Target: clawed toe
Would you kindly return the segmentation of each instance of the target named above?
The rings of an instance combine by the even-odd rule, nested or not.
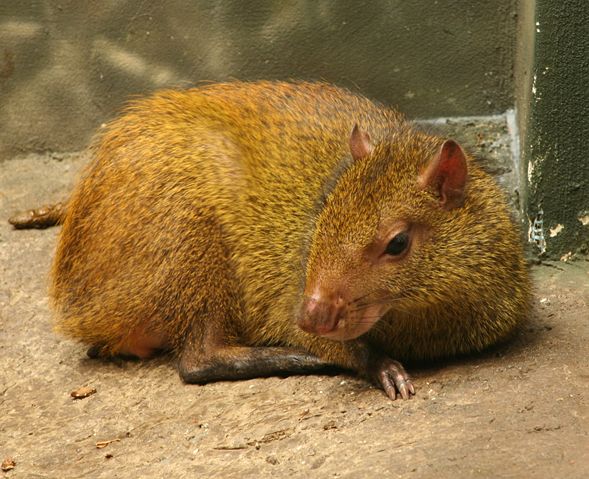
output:
[[[410,399],[411,396],[415,394],[415,388],[411,380],[401,364],[398,362],[384,357],[376,366],[376,374],[378,381],[385,391],[387,395],[391,400],[395,400],[397,396],[397,392],[403,399]]]

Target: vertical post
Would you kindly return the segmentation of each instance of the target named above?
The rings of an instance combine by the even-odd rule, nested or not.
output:
[[[585,0],[523,0],[520,4],[520,28],[516,74],[518,78],[517,105],[521,138],[522,162],[521,166],[522,184],[527,184],[522,196],[524,214],[527,218],[530,239],[536,246],[536,252],[548,258],[565,260],[589,252],[589,3]]]

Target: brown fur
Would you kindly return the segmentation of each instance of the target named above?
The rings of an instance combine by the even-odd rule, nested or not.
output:
[[[103,355],[129,353],[147,357],[153,349],[173,349],[181,358],[190,343],[191,354],[207,356],[210,345],[287,346],[306,351],[330,363],[362,371],[356,351],[361,343],[398,358],[433,358],[480,350],[506,337],[526,315],[529,299],[528,279],[518,239],[499,188],[472,160],[468,159],[469,177],[463,206],[446,211],[438,206],[436,195],[418,184],[418,177],[444,141],[413,130],[398,113],[331,85],[305,83],[237,82],[181,91],[165,91],[132,104],[95,143],[94,157],[69,200],[53,268],[52,293],[59,331],[98,347]],[[322,284],[345,284],[355,297],[389,298],[392,309],[359,341],[338,342],[305,333],[295,325],[305,286],[322,280]],[[384,268],[374,268],[363,253],[386,224],[397,221],[413,224],[416,234],[407,258]],[[368,133],[375,150],[363,160],[352,161],[348,141],[355,123]]]

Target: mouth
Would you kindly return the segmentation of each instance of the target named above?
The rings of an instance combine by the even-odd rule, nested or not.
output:
[[[384,313],[383,309],[381,305],[374,305],[363,309],[359,312],[345,314],[335,323],[333,328],[328,331],[321,331],[313,330],[307,331],[319,336],[333,340],[342,341],[352,340],[357,338],[370,331],[375,324],[380,320]]]

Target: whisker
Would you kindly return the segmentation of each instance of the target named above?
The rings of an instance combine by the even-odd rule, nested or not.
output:
[[[354,321],[353,324],[363,324],[367,323],[372,322],[371,320],[379,319],[382,317],[379,315],[374,315],[376,316],[364,317],[363,316],[362,321]]]
[[[347,304],[350,305],[354,304],[363,299],[371,295],[375,291],[371,291],[367,293],[354,299]]]
[[[360,302],[356,302],[356,308],[350,311],[355,311],[363,309],[373,305],[384,305],[395,302],[409,299],[414,297],[415,293],[424,293],[419,289],[415,288],[411,288],[403,291],[400,293],[392,297],[380,296],[379,298],[378,296],[373,299]],[[368,295],[364,295],[363,298],[364,298]]]
[[[366,309],[371,306],[378,305],[385,305],[390,303],[394,303],[402,300],[406,298],[404,297],[395,297],[391,298],[385,298],[365,303],[358,305],[354,309],[350,309],[350,312],[356,311],[360,311]]]

